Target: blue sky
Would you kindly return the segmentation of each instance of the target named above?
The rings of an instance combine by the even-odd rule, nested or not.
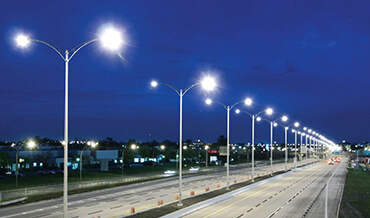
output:
[[[207,96],[229,105],[250,96],[256,104],[251,108],[243,108],[257,113],[270,105],[276,110],[275,119],[285,113],[292,122],[296,120],[335,141],[347,140],[353,142],[369,141],[370,123],[370,75],[369,70],[370,2],[365,0],[353,1],[162,1],[9,1],[3,2],[0,11],[0,26],[2,39],[0,43],[0,80],[2,84],[0,88],[0,140],[20,139],[37,135],[59,139],[63,139],[64,77],[64,62],[55,52],[41,44],[33,44],[25,52],[14,46],[13,37],[20,32],[29,34],[34,38],[48,41],[64,49],[70,49],[87,40],[97,37],[99,27],[107,23],[112,23],[123,29],[127,45],[121,52],[124,61],[116,55],[102,50],[99,43],[91,44],[79,52],[70,62],[70,138],[99,138],[112,137],[118,140],[133,138],[141,140],[178,140],[178,126],[179,100],[175,93],[164,86],[152,89],[149,84],[153,78],[182,89],[198,81],[203,75],[212,73],[217,78],[219,86],[214,93],[206,93],[197,87],[184,95],[184,139],[201,139],[212,143],[220,134],[226,134],[226,112],[218,105],[207,106],[203,103]],[[250,118],[231,113],[231,142],[250,142]],[[268,141],[269,127],[267,123],[258,123],[256,129],[256,141]],[[277,141],[283,141],[283,128],[275,130]]]

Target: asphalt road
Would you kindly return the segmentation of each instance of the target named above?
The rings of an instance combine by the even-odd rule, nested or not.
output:
[[[131,214],[130,210],[133,206],[136,211],[146,210],[157,206],[158,201],[161,200],[165,203],[175,202],[175,196],[178,195],[178,176],[160,180],[152,181],[118,187],[79,194],[69,196],[69,217],[112,217],[119,217]],[[61,198],[56,199],[8,207],[0,209],[0,217],[6,218],[15,217],[62,217],[63,202]],[[216,172],[205,174],[195,174],[183,177],[183,198],[189,198],[192,191],[197,195],[205,192],[206,187],[211,191],[217,189],[219,185],[222,189],[226,184],[226,173],[224,172]],[[242,166],[230,167],[230,179],[231,183],[238,182],[244,180],[250,179],[250,169]],[[259,166],[255,168],[255,175],[265,175],[271,171],[270,165],[265,166]],[[284,168],[284,164],[275,164],[273,167],[275,172]],[[297,164],[305,164],[315,160],[305,160]],[[289,163],[289,168],[293,167],[293,163]]]
[[[345,174],[346,166],[344,159],[341,164],[329,165],[324,162],[290,173],[277,179],[272,182],[266,183],[236,195],[187,215],[183,217],[234,217],[238,218],[245,217],[305,217],[323,217],[325,210],[324,204],[325,200],[325,186],[327,181],[336,169],[337,171],[330,183],[329,190],[329,217],[335,217],[338,201],[341,195],[341,190],[344,184],[343,173]]]

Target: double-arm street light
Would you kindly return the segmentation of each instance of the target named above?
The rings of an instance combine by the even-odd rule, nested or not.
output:
[[[250,106],[252,103],[252,99],[248,98],[247,98],[243,101],[239,101],[230,106],[228,105],[226,105],[218,101],[214,101],[216,103],[222,106],[227,112],[227,173],[226,190],[230,190],[229,187],[230,182],[229,181],[229,166],[230,144],[229,133],[230,127],[229,129],[230,117],[230,112],[235,106],[244,102],[245,105]],[[206,99],[206,104],[210,105],[213,101],[210,99]]]
[[[16,169],[15,173],[16,179],[16,187],[18,187],[18,176],[19,172],[18,168],[19,158],[19,153],[20,149],[24,146],[22,145],[16,148]],[[34,141],[30,140],[26,144],[29,149],[33,149],[36,145],[36,143]],[[15,144],[12,144],[11,147],[15,148]]]
[[[209,91],[213,91],[216,86],[216,82],[213,78],[209,77],[205,77],[202,81],[194,84],[184,89],[178,89],[171,85],[167,83],[161,83],[156,81],[152,81],[151,84],[152,87],[156,87],[159,85],[164,85],[172,89],[180,98],[180,113],[179,132],[179,183],[179,198],[178,207],[183,206],[182,199],[182,114],[183,96],[191,89],[197,86],[201,85],[204,90]]]
[[[80,153],[80,181],[82,181],[82,163],[83,165],[82,157],[84,149],[88,146],[91,146],[91,148],[95,148],[98,144],[97,142],[92,141],[88,141],[86,145],[83,148]]]
[[[276,127],[277,125],[276,121],[277,122],[279,120],[284,120],[284,117],[286,116],[282,116],[282,117],[272,121],[273,120],[269,120],[263,117],[261,118],[262,117],[257,117],[256,120],[259,121],[262,119],[268,122],[269,124],[270,122],[270,159],[271,171],[271,175],[273,175],[272,171],[273,171],[273,140],[273,127]]]
[[[254,148],[255,143],[254,140],[254,133],[255,121],[256,117],[257,117],[262,114],[261,113],[265,112],[267,115],[271,115],[273,113],[273,109],[272,108],[268,108],[266,109],[261,111],[255,114],[252,114],[246,111],[241,111],[243,110],[237,109],[236,112],[237,114],[242,113],[244,113],[248,115],[252,118],[252,172],[251,181],[254,182]]]
[[[294,123],[290,125],[286,126],[279,124],[284,128],[285,132],[285,171],[287,171],[287,167],[288,155],[287,142],[288,144],[287,139],[287,135],[289,134],[287,134],[289,127],[291,127],[293,124],[295,127],[299,127],[299,123],[297,122]],[[285,122],[289,119],[288,118],[287,116],[283,116],[282,121]]]
[[[105,29],[102,33],[99,38],[97,38],[86,41],[70,50],[63,50],[56,46],[46,41],[35,39],[33,39],[26,35],[21,34],[16,37],[16,42],[19,47],[24,48],[28,47],[32,42],[37,42],[46,45],[55,51],[62,59],[65,63],[65,103],[64,126],[64,168],[63,207],[63,217],[66,218],[68,217],[68,72],[69,62],[74,56],[77,52],[87,45],[94,42],[100,41],[105,49],[113,51],[118,51],[120,47],[125,43],[120,32],[112,27],[110,27]]]

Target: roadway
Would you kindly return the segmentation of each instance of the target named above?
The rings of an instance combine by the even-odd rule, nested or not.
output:
[[[134,184],[107,189],[73,195],[69,195],[69,217],[73,217],[77,218],[84,217],[119,217],[129,215],[132,207],[136,208],[136,212],[150,209],[156,207],[159,200],[162,200],[165,204],[173,202],[178,194],[178,176],[164,179]],[[6,218],[15,217],[62,217],[63,204],[62,197],[56,199],[8,207],[0,209],[0,217]],[[204,174],[194,174],[183,177],[183,199],[191,197],[190,191],[194,191],[195,195],[204,193],[207,187],[210,191],[225,187],[226,173],[224,172],[215,172]],[[250,179],[251,175],[250,169],[242,166],[230,167],[230,179],[231,183],[244,181]],[[271,172],[271,167],[267,165],[265,166],[259,166],[255,167],[255,175],[265,175]],[[284,170],[284,163],[273,164],[273,171]],[[299,166],[314,161],[312,158],[298,163]],[[289,163],[288,168],[293,168],[293,163]]]
[[[273,181],[259,185],[213,204],[186,215],[191,210],[187,209],[177,212],[176,217],[206,217],[235,217],[239,218],[244,217],[272,217],[277,218],[282,217],[324,217],[325,207],[324,208],[325,196],[325,185],[330,176],[336,171],[336,173],[329,185],[329,217],[336,217],[336,212],[344,183],[346,164],[346,160],[342,160],[342,164],[329,165],[325,162],[323,162],[288,173],[284,176],[281,176]],[[213,199],[203,202],[203,205],[208,205]],[[175,217],[174,214],[170,214],[165,217]]]

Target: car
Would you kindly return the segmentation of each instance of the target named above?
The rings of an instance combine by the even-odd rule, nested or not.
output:
[[[334,165],[334,160],[332,158],[328,160],[328,165]]]
[[[194,173],[199,171],[201,169],[198,167],[191,167],[189,170],[189,172]]]
[[[167,170],[163,173],[166,175],[172,175],[176,174],[176,171],[174,170]]]

